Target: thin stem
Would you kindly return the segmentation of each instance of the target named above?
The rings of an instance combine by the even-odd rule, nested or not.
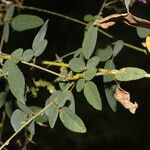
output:
[[[147,54],[147,53],[146,49],[143,49],[132,45],[124,42],[124,46],[128,47],[137,51]]]
[[[68,64],[61,62],[60,63],[56,62],[48,61],[44,60],[43,62],[42,60],[42,64],[55,66],[64,67],[69,67],[69,64]]]
[[[99,12],[98,16],[99,14],[99,16],[102,15],[103,10],[105,7],[105,3],[106,5],[107,0],[104,0]]]
[[[65,78],[63,77],[66,77],[62,75],[50,70],[37,65],[33,64],[34,63],[30,63],[23,61],[21,61],[22,63],[35,68],[42,70],[46,72],[57,76]]]
[[[53,15],[63,18],[68,19],[66,20],[70,20],[79,24],[86,26],[88,24],[84,22],[79,20],[65,15],[51,11],[38,8],[28,6],[22,5],[14,5],[17,7],[23,9],[33,10],[37,11],[42,12]],[[99,29],[99,32],[103,34],[109,38],[113,38],[113,36],[109,34],[104,31]]]
[[[62,59],[66,58],[67,57],[75,54],[76,50],[75,51],[68,53],[60,57]]]
[[[2,116],[2,120],[0,126],[0,142],[2,140],[2,136],[4,125],[5,120],[6,116],[6,112],[3,112]]]
[[[22,63],[27,65],[41,70],[46,72],[57,76],[65,78],[63,77],[66,77],[60,74],[50,70],[37,65],[32,63],[24,62],[26,61],[21,61]],[[9,55],[3,55],[5,56],[0,56],[0,59],[9,59],[12,57]],[[59,63],[55,63],[53,65],[55,64],[56,67],[56,64],[57,64],[58,67]],[[63,64],[65,65],[67,66],[67,64]],[[62,64],[64,63],[61,63]],[[51,63],[51,65],[52,65],[52,64]],[[61,65],[60,64],[60,66],[61,66]]]

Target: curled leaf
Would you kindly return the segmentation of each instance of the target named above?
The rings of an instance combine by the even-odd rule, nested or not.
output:
[[[130,13],[125,13],[121,14],[115,14],[108,16],[104,18],[95,20],[94,25],[101,27],[105,29],[109,28],[109,27],[114,25],[117,21],[122,21],[126,24],[130,26],[137,27],[139,27],[150,28],[150,21],[149,21],[145,19],[140,18],[135,16]]]
[[[116,90],[114,96],[118,102],[119,101],[126,109],[130,109],[129,110],[133,115],[138,107],[138,105],[135,101],[135,103],[130,102],[130,93],[126,91],[123,89],[118,85],[117,87],[116,85]]]

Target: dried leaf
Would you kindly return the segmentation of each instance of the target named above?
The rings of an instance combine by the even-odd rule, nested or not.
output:
[[[114,96],[118,102],[119,101],[126,109],[130,109],[129,110],[133,115],[138,107],[138,105],[135,101],[135,103],[130,102],[130,93],[126,91],[123,89],[118,85],[116,88],[116,92],[115,92]]]
[[[122,21],[128,25],[131,26],[135,27],[139,27],[150,28],[150,21],[149,21],[145,19],[140,18],[135,16],[130,13],[125,13],[121,14],[115,14],[108,16],[104,18],[95,20],[94,25],[101,27],[105,29],[106,29],[111,26],[112,26],[118,21]]]

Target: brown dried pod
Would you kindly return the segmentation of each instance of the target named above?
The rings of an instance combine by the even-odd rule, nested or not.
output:
[[[138,107],[138,105],[135,101],[135,103],[130,102],[130,93],[121,88],[119,84],[117,87],[116,85],[116,90],[114,96],[118,102],[119,101],[126,109],[130,109],[129,110],[133,115]]]
[[[125,13],[121,14],[115,14],[108,16],[104,18],[95,20],[94,25],[101,27],[105,29],[109,28],[109,27],[114,25],[117,21],[122,21],[128,25],[130,26],[137,27],[150,28],[150,21],[145,19],[140,18],[131,14],[132,13]]]

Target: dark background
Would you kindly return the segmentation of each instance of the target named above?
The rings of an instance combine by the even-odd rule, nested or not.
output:
[[[133,115],[119,104],[117,112],[115,113],[110,109],[104,95],[103,98],[103,110],[99,112],[93,109],[85,100],[82,93],[80,94],[75,93],[76,107],[76,112],[83,120],[87,128],[87,133],[83,134],[74,133],[66,129],[59,120],[58,120],[54,129],[53,129],[36,126],[36,133],[33,139],[36,144],[28,144],[27,149],[30,150],[57,150],[61,149],[68,150],[91,150],[89,149],[98,150],[105,150],[109,149],[120,150],[150,150],[150,121],[149,117],[150,111],[149,93],[150,83],[149,78],[136,81],[122,83],[122,87],[126,90],[130,92],[132,100],[138,102],[139,107],[135,115]],[[49,19],[49,24],[47,38],[49,42],[47,50],[44,53],[38,60],[46,59],[47,60],[54,60],[56,52],[59,56],[75,50],[81,47],[84,33],[84,26],[65,19],[43,13],[38,13],[34,11],[29,11],[25,10],[21,13],[29,13],[39,15],[45,20]],[[102,1],[103,0],[32,0],[28,1],[26,0],[24,5],[28,5],[57,12],[82,20],[85,15],[88,14],[96,15],[99,11]],[[149,64],[150,62],[149,57],[144,54],[128,48],[124,48],[115,60],[115,62],[117,69],[126,66],[130,66],[142,68],[149,72]],[[9,53],[18,47],[22,47],[25,49],[30,48],[34,37],[39,29],[36,29],[32,31],[27,31],[20,33],[16,32],[12,32],[8,45],[4,47],[4,51]],[[141,39],[138,38],[135,28],[129,27],[121,23],[119,23],[107,31],[116,37],[116,39],[121,39],[129,43],[140,46]],[[150,20],[150,4],[145,5],[140,3],[136,3],[130,8],[133,14]],[[101,34],[99,34],[99,43],[102,45],[107,45],[111,40]],[[42,77],[51,82],[50,75],[38,71],[38,76],[36,78]],[[103,95],[102,80],[101,78],[96,78],[95,81]],[[104,11],[103,17],[114,12],[112,11]],[[13,149],[13,141],[8,149]],[[25,75],[30,78],[31,73]],[[33,78],[37,72],[32,74]],[[119,7],[123,7],[120,4]]]

